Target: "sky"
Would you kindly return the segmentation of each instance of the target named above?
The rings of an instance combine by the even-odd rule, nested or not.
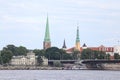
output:
[[[80,36],[79,35],[80,39],[81,47],[85,42],[87,46],[92,47],[97,47],[101,45],[108,46],[112,46],[117,45],[119,44],[120,36],[120,0],[0,0],[0,50],[4,47],[9,44],[13,44],[16,46],[24,46],[29,49],[42,49],[43,47],[43,39],[44,41],[46,23],[47,15],[48,14],[49,19],[49,23],[51,42],[52,46],[55,46],[61,48],[63,44],[64,38],[66,41],[67,48],[75,47],[76,34],[77,26],[79,26]]]

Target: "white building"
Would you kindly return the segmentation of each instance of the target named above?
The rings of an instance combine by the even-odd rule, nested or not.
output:
[[[48,59],[46,57],[42,56],[41,57],[43,61],[42,65],[44,66],[48,66]]]
[[[13,56],[13,58],[11,60],[11,65],[18,65],[16,66],[20,65],[24,65],[22,66],[27,65],[36,65],[37,62],[35,54],[36,53],[30,52],[26,54],[28,55],[26,56]]]
[[[120,56],[120,45],[115,45],[114,48],[114,53],[118,53]]]

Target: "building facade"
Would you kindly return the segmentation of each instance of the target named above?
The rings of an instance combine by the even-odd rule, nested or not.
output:
[[[118,47],[119,46],[111,47],[106,47],[102,45],[97,47],[87,47],[86,43],[85,45],[84,43],[82,47],[80,47],[81,52],[82,51],[85,49],[90,49],[96,51],[101,51],[105,52],[105,53],[110,55],[110,59],[114,59],[114,53],[119,53],[120,55],[120,46]],[[74,47],[70,48],[65,51],[70,54],[71,53],[73,53],[74,49]]]
[[[37,62],[35,54],[36,53],[30,52],[26,54],[28,55],[26,56],[13,56],[13,58],[11,60],[10,64],[16,66],[21,66],[19,65],[24,66],[28,66],[26,65],[31,66],[33,66],[37,64]]]
[[[114,48],[114,53],[118,53],[120,56],[120,45],[115,45]]]
[[[42,56],[41,57],[43,61],[42,64],[44,66],[48,66],[48,59],[46,57]]]
[[[95,47],[86,47],[89,49],[97,51],[102,51],[106,53],[106,54],[110,54],[110,56],[114,56],[114,47],[106,47],[102,45],[101,46]]]

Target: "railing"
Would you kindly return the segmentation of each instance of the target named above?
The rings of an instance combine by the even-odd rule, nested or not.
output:
[[[59,61],[65,63],[63,62],[68,63],[66,62],[71,63],[85,63],[83,64],[89,63],[87,64],[92,63],[120,63],[120,59],[109,60],[107,59],[85,59],[83,60],[48,60],[48,62],[50,62]]]

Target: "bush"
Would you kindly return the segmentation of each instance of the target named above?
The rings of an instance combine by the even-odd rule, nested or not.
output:
[[[55,67],[61,67],[61,62],[59,61],[54,61],[53,64]]]

